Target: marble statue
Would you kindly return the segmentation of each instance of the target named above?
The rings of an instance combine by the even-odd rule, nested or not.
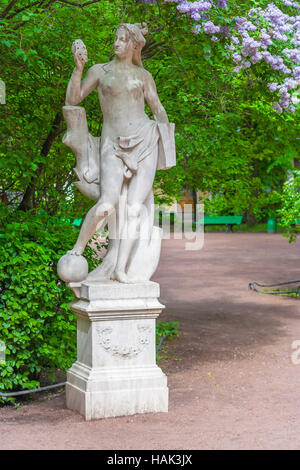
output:
[[[80,192],[96,202],[87,214],[74,247],[58,261],[58,274],[73,290],[77,298],[70,306],[77,317],[77,359],[67,373],[66,394],[66,407],[82,414],[86,420],[150,412],[168,412],[168,394],[167,377],[156,364],[156,320],[164,307],[159,301],[160,285],[150,280],[159,262],[162,230],[154,225],[153,182],[156,170],[168,168],[175,164],[174,125],[170,123],[158,96],[153,78],[142,66],[141,54],[148,26],[144,24],[122,24],[118,26],[115,37],[115,58],[109,63],[93,65],[81,81],[84,66],[88,59],[86,47],[79,38],[72,45],[75,63],[75,68],[67,88],[66,101],[63,111],[68,128],[62,141],[72,149],[76,157],[76,166],[74,170],[79,180],[75,184]],[[86,245],[99,228],[107,224],[109,231],[109,247],[101,264],[89,274],[86,260],[82,255]],[[103,119],[101,138],[92,136],[89,132],[84,108],[77,106],[94,88],[97,88]],[[155,120],[150,119],[145,112],[145,101],[149,105]]]
[[[150,73],[142,67],[141,52],[145,42],[144,36],[147,32],[147,24],[141,24],[121,24],[117,27],[114,44],[115,58],[108,63],[93,65],[87,72],[85,78],[81,80],[84,66],[88,59],[86,47],[80,39],[73,42],[72,51],[74,55],[75,67],[67,88],[66,101],[63,111],[67,124],[67,132],[62,141],[74,151],[76,158],[76,166],[74,170],[79,180],[75,184],[82,193],[96,202],[87,214],[81,227],[79,235],[74,247],[60,259],[58,266],[58,274],[64,281],[71,282],[114,280],[124,283],[148,281],[156,269],[159,260],[162,230],[154,226],[154,207],[152,186],[156,170],[170,168],[176,164],[174,137],[174,124],[169,123],[167,115],[159,99],[154,81]],[[102,263],[93,271],[88,273],[87,263],[82,254],[90,238],[109,221],[109,246]],[[102,138],[95,137],[89,134],[85,110],[77,105],[96,87],[103,116]],[[150,120],[145,111],[145,102],[149,105],[155,120]]]

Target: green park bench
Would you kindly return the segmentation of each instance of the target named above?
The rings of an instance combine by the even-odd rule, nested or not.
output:
[[[76,227],[80,227],[82,222],[82,218],[75,218],[72,223],[71,218],[61,218],[62,222],[64,220],[69,223]],[[38,212],[39,215],[43,215],[47,213],[43,210],[42,210]],[[48,223],[47,224],[48,226]]]
[[[79,218],[75,219],[74,220],[72,224],[73,226],[80,227],[82,222],[82,218],[78,219]]]
[[[243,216],[208,216],[204,215],[203,219],[197,222],[194,223],[197,225],[204,225],[204,227],[207,225],[226,225],[227,227],[227,232],[232,231],[232,227],[235,225],[241,225],[243,217]]]

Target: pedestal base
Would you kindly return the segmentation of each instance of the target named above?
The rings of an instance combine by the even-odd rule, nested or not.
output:
[[[157,299],[159,295],[159,285],[150,281],[138,284],[121,284],[115,281],[99,281],[99,282],[82,283],[80,299],[71,306],[77,317],[77,360],[68,372],[66,389],[67,407],[80,413],[87,420],[143,413],[168,411],[168,395],[167,378],[155,362],[155,319],[164,307]]]
[[[84,416],[86,420],[129,415],[138,413],[159,412],[168,412],[168,397],[167,378],[158,367],[135,369],[121,369],[111,370],[109,374],[103,370],[89,370],[80,364],[76,362],[68,373],[68,381],[66,390],[67,396],[67,407],[78,412]],[[83,377],[83,374],[89,376],[89,378]]]

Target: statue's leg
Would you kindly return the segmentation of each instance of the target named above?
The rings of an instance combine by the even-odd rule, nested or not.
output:
[[[105,201],[101,196],[96,205],[92,207],[86,216],[84,222],[82,226],[77,240],[72,250],[68,251],[68,254],[72,254],[81,255],[91,237],[95,234],[96,230],[100,228],[108,214],[114,210],[114,204],[110,201]]]
[[[101,167],[101,182],[100,197],[98,201],[88,212],[83,223],[76,243],[73,248],[67,253],[72,254],[82,255],[86,245],[90,239],[101,226],[108,215],[114,210],[118,203],[123,183],[123,163],[112,155],[109,155],[104,162],[102,156]]]
[[[139,234],[141,214],[149,210],[145,204],[152,190],[153,181],[155,176],[157,159],[157,150],[156,148],[152,155],[140,162],[137,172],[129,183],[127,201],[127,237],[122,237],[120,244],[117,264],[115,272],[115,278],[121,282],[127,283],[131,282],[126,274],[126,267]],[[143,215],[151,218],[151,213],[148,213]]]
[[[121,200],[116,209],[115,214],[108,219],[109,235],[109,243],[107,251],[105,255],[101,264],[96,268],[88,274],[87,280],[101,280],[110,279],[116,267],[120,241],[120,235],[122,228],[120,224],[123,219],[123,203],[120,207]],[[127,186],[123,184],[122,192],[121,196],[123,199],[127,197]]]

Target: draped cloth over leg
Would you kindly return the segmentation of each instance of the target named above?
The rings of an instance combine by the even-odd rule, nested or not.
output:
[[[105,160],[113,156],[121,160],[124,166],[124,182],[120,200],[116,210],[117,240],[111,241],[110,246],[104,260],[108,257],[111,263],[112,258],[114,259],[113,264],[115,269],[117,264],[120,245],[120,238],[128,236],[127,229],[127,198],[128,188],[133,178],[138,177],[138,168],[142,161],[149,159],[147,163],[153,162],[154,167],[156,168],[158,152],[158,143],[160,135],[155,121],[150,120],[130,136],[118,136],[114,141],[107,139],[101,150],[101,159]],[[144,203],[140,217],[140,227],[139,236],[136,240],[127,266],[126,273],[129,279],[132,283],[136,280],[145,281],[150,279],[157,267],[159,260],[161,245],[162,229],[153,226],[154,222],[154,203],[153,192],[151,188]],[[101,265],[88,276],[94,279],[103,278],[102,274],[104,266]],[[108,278],[114,278],[114,270],[111,265],[111,272]],[[105,276],[109,275],[105,270]]]
[[[129,179],[137,172],[138,164],[146,158],[156,158],[157,147],[159,136],[157,128],[157,122],[149,120],[150,121],[145,125],[134,135],[126,137],[119,136],[114,146],[115,155],[123,161],[124,165],[124,176]]]

